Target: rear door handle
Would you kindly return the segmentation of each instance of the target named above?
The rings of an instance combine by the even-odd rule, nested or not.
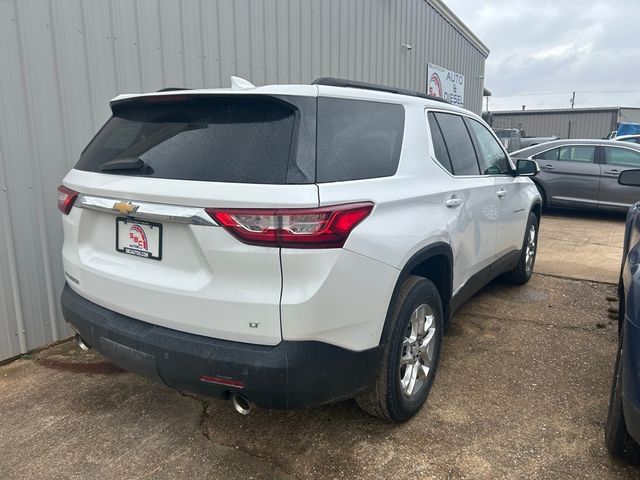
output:
[[[506,190],[502,189],[503,190],[499,190],[496,192],[498,197],[502,199],[503,198],[506,196]]]
[[[603,173],[613,175],[618,175],[619,171],[615,169],[611,169],[613,170],[607,170]]]
[[[445,205],[450,208],[455,208],[461,205],[462,203],[462,199],[458,197],[452,197],[445,200]]]

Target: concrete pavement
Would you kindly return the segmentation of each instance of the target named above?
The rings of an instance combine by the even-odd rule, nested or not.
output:
[[[599,213],[586,211],[558,210],[546,211],[542,218],[540,229],[539,247],[535,271],[539,273],[549,274],[567,278],[584,279],[602,282],[617,283],[620,269],[624,235],[625,214],[613,213]]]
[[[416,417],[404,425],[391,425],[362,413],[352,401],[294,412],[256,410],[248,417],[239,416],[227,402],[178,393],[117,369],[95,353],[81,353],[70,341],[0,368],[0,479],[94,478],[107,479],[138,478],[278,478],[342,479],[397,478],[570,478],[621,479],[638,478],[639,471],[620,464],[605,453],[603,433],[616,346],[616,325],[606,315],[616,286],[606,283],[617,280],[623,220],[554,212],[543,219],[535,275],[529,284],[519,287],[496,281],[459,310],[443,347],[442,362],[427,405]],[[575,280],[584,277],[598,282]]]

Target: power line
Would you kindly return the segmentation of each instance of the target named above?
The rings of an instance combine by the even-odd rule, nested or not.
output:
[[[543,95],[570,95],[575,91],[548,91],[544,92],[532,92],[515,94],[507,95],[492,95],[493,98],[505,98],[516,97],[529,96],[536,95],[536,96]],[[620,90],[598,91],[584,91],[576,90],[575,93],[579,93],[581,94],[585,93],[598,94],[608,94],[631,93],[640,93],[640,90]]]

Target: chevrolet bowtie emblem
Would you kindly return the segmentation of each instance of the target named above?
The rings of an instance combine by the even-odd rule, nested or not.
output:
[[[127,215],[128,215],[137,211],[139,207],[138,205],[134,205],[130,202],[115,202],[112,208],[122,214]]]

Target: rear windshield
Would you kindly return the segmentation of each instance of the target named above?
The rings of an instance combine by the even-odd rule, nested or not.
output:
[[[404,109],[403,105],[357,100],[289,96],[277,97],[243,95],[239,96],[192,97],[177,95],[175,100],[139,100],[114,104],[112,117],[98,133],[82,154],[75,168],[86,171],[133,176],[218,182],[268,184],[286,184],[345,181],[394,175],[398,166],[404,130]]]
[[[173,179],[244,183],[279,184],[287,183],[287,174],[290,162],[295,163],[296,127],[296,107],[271,97],[219,97],[213,98],[201,97],[170,101],[134,102],[114,105],[114,114],[82,154],[76,168],[82,170],[107,173]]]
[[[317,182],[331,182],[381,177],[394,175],[398,166],[404,130],[404,109],[403,105],[359,100],[352,100],[320,97],[318,102],[317,165]]]

